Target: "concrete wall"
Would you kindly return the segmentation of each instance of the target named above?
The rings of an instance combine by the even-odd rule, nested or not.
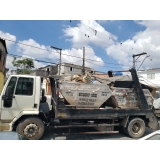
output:
[[[61,74],[72,74],[70,75],[78,74],[82,74],[82,69],[78,68],[74,68],[74,66],[73,66],[71,71],[71,66],[61,66]]]

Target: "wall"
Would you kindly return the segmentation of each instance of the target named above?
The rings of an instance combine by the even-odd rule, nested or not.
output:
[[[2,90],[4,85],[4,75],[0,70],[0,94]]]
[[[6,45],[4,40],[0,39],[0,94],[4,85],[5,71],[6,58],[7,54]]]
[[[139,71],[138,73],[138,77],[139,75],[140,82],[144,83],[148,85],[150,85],[157,88],[159,87],[160,89],[160,69],[151,69],[153,70]],[[152,78],[150,78],[146,75],[148,74],[152,74],[155,76]]]
[[[73,65],[72,70],[71,72],[70,70],[70,66],[64,66],[64,73],[67,74],[82,74],[82,69],[76,68],[75,69]]]
[[[76,65],[78,66],[71,64],[64,64],[66,63],[62,64],[61,69],[61,74],[68,74],[72,75],[77,74],[82,74],[82,68],[81,67],[83,66],[80,66]],[[89,69],[89,71],[94,70],[86,67],[85,66],[86,73]],[[72,72],[70,69],[72,66]]]

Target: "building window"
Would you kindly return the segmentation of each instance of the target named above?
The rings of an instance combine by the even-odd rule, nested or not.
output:
[[[74,68],[70,67],[70,71],[73,71],[73,69]]]
[[[150,79],[155,79],[155,73],[151,73],[153,74],[147,74],[147,78]]]

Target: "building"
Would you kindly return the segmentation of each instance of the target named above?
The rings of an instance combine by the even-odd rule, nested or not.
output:
[[[137,74],[138,74],[139,78],[141,83],[154,87],[160,89],[160,68],[153,68],[155,69],[140,70],[139,70]]]
[[[61,66],[60,75],[70,75],[79,74],[83,74],[82,68],[83,70],[82,66],[77,65],[69,63],[62,63]],[[84,67],[85,73],[88,72],[94,72],[94,70],[88,67]],[[59,72],[59,65],[58,68],[58,72],[57,75]]]
[[[84,73],[82,71],[82,66],[77,65],[69,63],[62,63],[60,67],[60,70],[59,68],[59,64],[55,65],[50,65],[43,67],[40,68],[31,72],[32,75],[35,75],[46,76],[46,74],[53,75],[69,75],[80,74]],[[85,71],[85,72],[89,72],[91,71],[93,72],[94,70],[88,67],[84,67]]]
[[[59,70],[59,64],[55,65],[50,65],[31,71],[31,75],[34,75],[39,76],[43,78],[42,88],[45,89],[45,93],[50,95],[51,93],[51,88],[49,80],[47,77],[47,75],[55,76],[55,77],[59,78],[59,73],[61,77],[62,76],[66,76],[71,75],[80,74],[84,73],[82,71],[82,66],[77,65],[69,63],[63,63],[61,64],[60,73]],[[84,67],[86,73],[87,72],[94,72],[94,70],[88,67]]]
[[[11,71],[11,75],[16,75],[17,74],[17,70],[11,70],[10,73]]]
[[[2,90],[4,85],[4,81],[6,76],[6,73],[7,69],[5,68],[7,55],[8,54],[5,40],[4,40],[0,38],[0,94]]]

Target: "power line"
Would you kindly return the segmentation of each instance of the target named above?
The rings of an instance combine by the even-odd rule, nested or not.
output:
[[[79,30],[74,27],[71,28],[77,31],[82,33],[89,38],[90,37],[94,37],[90,35]],[[109,45],[111,44],[109,43],[107,43],[98,39],[95,35],[94,38],[95,38],[99,41],[106,45],[106,44]],[[111,39],[110,36],[109,39]],[[60,21],[59,23],[61,23]],[[64,23],[63,22],[63,24],[64,24]]]
[[[149,55],[145,57],[137,70],[137,72],[142,65],[146,58],[150,56],[151,55]]]
[[[86,61],[89,63],[93,64],[97,66],[110,68],[114,68],[119,69],[115,67],[103,66],[93,63]]]
[[[81,22],[81,24],[85,25],[86,26],[95,31],[100,33],[104,36],[105,35],[101,32],[85,24]],[[136,49],[132,47],[128,49],[134,50],[133,49],[139,52],[141,52],[141,51]],[[119,41],[113,40],[119,44],[120,43],[122,46],[123,43],[122,42],[118,42]],[[108,39],[111,39],[111,37],[108,37]],[[106,42],[102,42],[105,43],[106,45]],[[108,36],[107,34],[106,36]],[[108,44],[109,44],[109,43],[108,42]],[[128,47],[128,46],[127,45],[127,47]]]
[[[34,59],[26,57],[20,56],[21,55],[12,54],[8,53],[8,55],[12,57],[25,58],[35,61],[40,62],[52,64],[59,65],[57,63],[45,61],[44,60]],[[77,66],[79,67],[74,66],[74,68],[80,69],[84,68],[81,66]],[[99,72],[107,74],[107,73],[96,70],[93,69],[95,72]],[[88,67],[84,67],[86,68],[85,71],[87,68],[93,70],[91,69],[93,68]],[[67,66],[64,64],[62,64],[62,66]],[[110,68],[115,68],[113,67],[107,67]],[[71,63],[71,65],[75,65],[73,64]],[[65,63],[67,62],[62,62]],[[69,64],[68,62],[67,64]],[[68,67],[69,67],[69,66],[68,65]]]
[[[105,62],[103,61],[103,63],[115,65],[119,65],[126,66],[132,66],[130,65],[126,65],[113,63],[109,62]],[[102,62],[102,61],[93,60],[89,59],[84,59],[86,60],[90,61],[88,60],[98,62]]]
[[[30,58],[17,55],[8,53],[9,56],[21,58],[26,58],[34,61],[41,62],[45,63],[56,64],[56,63],[51,62],[53,63],[47,61],[36,59],[34,59]]]
[[[83,24],[88,27],[97,32],[100,32],[95,29],[91,27],[90,27],[87,25],[81,22],[81,24]],[[78,29],[77,29],[74,27],[72,27],[72,29],[77,30],[77,31],[82,33],[86,35],[86,33],[82,32]],[[126,46],[128,49],[133,50],[133,49],[138,51],[140,51],[132,47],[131,48],[128,46]],[[121,47],[123,43],[121,41],[121,43],[117,41],[113,40],[116,41],[114,42],[121,45]],[[106,44],[110,44],[105,42],[104,42],[100,40],[96,37],[97,39],[98,40]],[[116,65],[121,65],[125,66],[124,64],[118,64]],[[62,24],[62,22],[60,21],[58,22]],[[127,66],[131,66],[129,65],[125,65]],[[111,39],[110,36],[109,39]],[[101,31],[100,33],[102,34]],[[70,20],[70,22],[71,22],[71,21]],[[64,23],[63,22],[63,24],[64,24]],[[96,34],[95,33],[95,35],[96,35]],[[89,36],[88,37],[89,39]],[[93,37],[93,36],[92,35],[92,37]],[[95,39],[95,36],[94,37]],[[109,64],[109,63],[108,62],[108,64]]]
[[[52,52],[59,54],[59,52],[55,52],[55,51],[41,48],[30,45],[19,42],[11,40],[4,38],[2,39],[4,39],[8,41],[9,41],[19,44],[24,45],[30,47],[32,47],[38,49],[47,51]],[[83,59],[82,57],[79,57],[67,54],[62,53],[62,55],[64,55],[77,58]],[[113,63],[109,62],[111,63],[107,62],[105,62],[103,63],[117,65],[130,66],[130,65],[119,64]],[[90,59],[85,59],[86,60],[94,61],[98,62],[102,62],[100,61],[98,61]]]
[[[56,52],[52,50],[53,51],[50,50],[37,47],[26,44],[19,42],[18,42],[11,40],[3,38],[6,40],[14,42],[20,44],[25,45],[29,47],[33,47],[34,48],[43,50],[51,52],[58,53],[59,55],[59,52]],[[106,62],[104,62],[104,63],[116,65],[129,66],[131,65],[119,64],[112,63]],[[69,56],[77,58],[84,59],[82,57],[72,56],[74,55],[64,54],[63,52],[63,55]],[[92,61],[101,62],[99,61],[89,59],[88,60]],[[76,29],[78,32],[80,32],[84,34],[87,35],[83,32],[81,32],[81,31]],[[72,27],[72,29],[75,29],[75,28],[76,27]],[[93,28],[88,26],[88,27],[93,29]],[[96,36],[97,40],[99,40],[100,41],[97,37]],[[105,42],[101,41],[101,42],[105,43],[106,44]],[[85,25],[85,24],[81,22],[81,23]]]
[[[81,22],[81,24],[82,24],[92,29],[92,30],[96,30],[95,29]],[[141,51],[136,49],[132,47],[129,49],[133,50],[133,49],[139,52],[141,52]],[[97,32],[104,36],[105,35],[101,32],[97,30],[96,29]],[[122,42],[118,42],[118,43],[122,44]],[[111,39],[110,36],[109,39]],[[116,40],[114,41],[117,42]],[[108,36],[107,34],[106,36]],[[127,47],[128,47],[128,46],[127,45]]]

